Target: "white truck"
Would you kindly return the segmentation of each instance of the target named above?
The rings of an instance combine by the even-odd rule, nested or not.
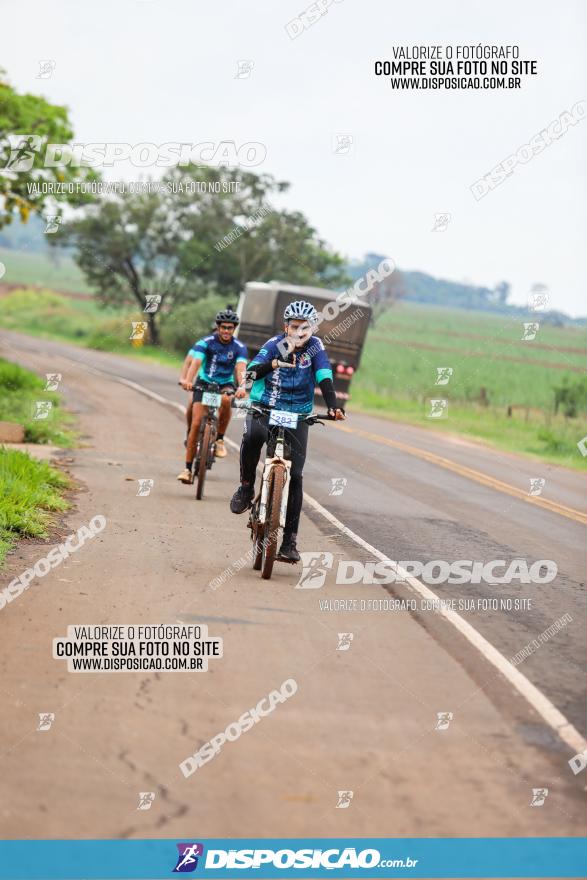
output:
[[[251,359],[267,339],[283,331],[283,314],[287,305],[296,300],[304,300],[312,303],[323,318],[315,332],[323,341],[332,364],[336,393],[343,400],[348,399],[350,382],[359,365],[363,345],[371,317],[371,308],[361,303],[352,303],[343,309],[337,302],[338,293],[326,289],[288,284],[276,281],[246,283],[237,307],[240,320],[237,337],[248,346]]]

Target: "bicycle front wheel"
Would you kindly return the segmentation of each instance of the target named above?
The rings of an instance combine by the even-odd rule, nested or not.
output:
[[[263,555],[263,525],[256,523],[252,526],[253,532],[252,536],[253,540],[253,570],[260,570],[262,565]]]
[[[270,579],[276,555],[279,529],[280,513],[285,476],[285,469],[283,465],[276,464],[272,467],[269,477],[266,517],[263,538],[263,545],[261,571],[262,579]]]

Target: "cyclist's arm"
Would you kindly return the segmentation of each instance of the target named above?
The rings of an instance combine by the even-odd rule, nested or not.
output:
[[[344,418],[343,412],[338,403],[333,382],[333,375],[331,365],[322,342],[318,339],[316,343],[318,349],[311,360],[315,375],[315,379],[320,388],[329,413],[339,418]]]
[[[193,358],[188,370],[185,382],[188,384],[193,385],[195,379],[200,369],[202,362],[201,358],[197,357]]]
[[[261,379],[277,368],[278,364],[278,352],[275,346],[269,341],[259,351],[248,365],[247,370],[247,375],[254,381]]]
[[[193,356],[188,352],[184,360],[181,371],[179,380],[181,384],[186,379],[188,372],[190,366],[193,360]]]
[[[254,380],[261,379],[277,368],[277,359],[275,359],[262,363],[252,361],[247,368],[247,374]]]
[[[207,343],[205,339],[199,339],[188,352],[186,360],[191,359],[185,374],[184,381],[185,384],[193,384],[194,380],[198,374],[201,366],[206,356],[207,348]]]
[[[237,387],[237,396],[244,396],[246,372],[246,358],[238,358],[235,367],[234,374]]]

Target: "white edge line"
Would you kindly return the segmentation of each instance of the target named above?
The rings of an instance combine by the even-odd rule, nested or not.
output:
[[[504,656],[458,613],[441,605],[437,612],[447,619],[512,685],[530,704],[563,741],[577,752],[587,750],[587,741],[580,733],[538,688],[513,666]],[[430,600],[438,600],[439,596],[373,546],[357,535],[308,494],[304,493],[305,500],[320,514],[356,543],[381,561],[390,562],[411,588],[423,598]]]
[[[587,741],[582,735],[538,688],[525,676],[521,673],[489,642],[457,612],[440,606],[438,613],[450,623],[481,653],[484,658],[500,672],[563,741],[577,753],[587,750]],[[436,601],[440,597],[376,548],[363,539],[346,526],[311,496],[304,491],[304,498],[316,512],[320,514],[340,531],[381,561],[390,562],[408,585],[423,598]],[[107,376],[161,403],[172,406],[181,412],[185,413],[185,407],[160,395],[141,385],[130,380],[89,367],[91,371]],[[237,451],[240,447],[227,437],[226,442]]]

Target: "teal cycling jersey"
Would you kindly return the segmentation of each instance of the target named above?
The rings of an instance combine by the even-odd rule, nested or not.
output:
[[[238,362],[246,364],[248,357],[246,346],[237,339],[233,338],[227,343],[223,343],[219,338],[218,334],[214,333],[197,341],[188,352],[191,357],[202,361],[198,375],[198,379],[205,382],[211,382],[225,384],[232,382],[235,367]]]
[[[295,350],[296,362],[294,367],[280,367],[254,382],[250,394],[251,400],[264,404],[272,408],[301,413],[312,412],[315,386],[326,378],[333,379],[330,362],[321,339],[313,335],[304,346]],[[274,359],[283,360],[277,344],[285,338],[285,332],[273,337],[264,344],[249,366],[271,362]]]

